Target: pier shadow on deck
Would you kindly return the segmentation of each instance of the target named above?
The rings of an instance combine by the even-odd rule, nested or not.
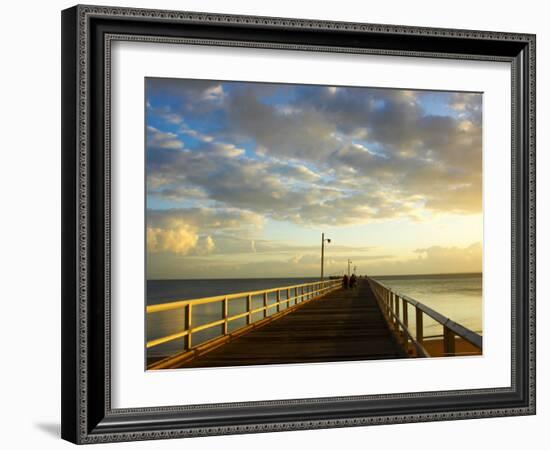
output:
[[[407,356],[395,339],[388,327],[366,280],[360,279],[356,289],[340,289],[329,294],[322,298],[311,301],[292,312],[268,324],[253,330],[209,352],[175,366],[172,368],[210,367],[343,361],[405,358]]]

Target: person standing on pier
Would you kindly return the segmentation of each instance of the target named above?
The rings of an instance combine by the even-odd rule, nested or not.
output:
[[[345,274],[343,277],[343,288],[346,289],[348,288],[349,280],[347,275]]]
[[[349,283],[350,288],[354,288],[356,285],[357,279],[355,274],[353,274],[350,276]]]

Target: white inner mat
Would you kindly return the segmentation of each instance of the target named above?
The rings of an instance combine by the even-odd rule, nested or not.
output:
[[[496,387],[510,386],[511,252],[511,130],[510,64],[504,63],[290,51],[123,42],[114,42],[112,50],[112,312],[111,320],[112,380],[112,407],[121,408],[269,400]],[[483,175],[484,239],[483,243],[484,353],[483,357],[469,357],[280,365],[172,370],[145,372],[144,367],[145,274],[144,225],[144,77],[198,78],[228,80],[473,91],[483,92]]]

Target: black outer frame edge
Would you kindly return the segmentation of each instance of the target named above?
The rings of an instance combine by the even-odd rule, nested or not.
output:
[[[528,324],[531,304],[527,301],[530,297],[530,286],[531,272],[534,277],[535,263],[530,257],[530,238],[531,228],[534,234],[535,222],[530,224],[531,208],[533,208],[533,222],[535,205],[530,203],[530,177],[535,175],[530,173],[530,167],[531,157],[530,138],[530,119],[535,120],[535,95],[531,95],[531,81],[535,82],[535,68],[533,59],[533,73],[530,72],[530,57],[535,55],[535,39],[533,35],[531,44],[527,44],[516,57],[517,73],[516,83],[517,103],[515,122],[517,126],[516,144],[518,151],[512,156],[516,158],[516,240],[516,273],[517,279],[516,298],[526,300],[518,302],[516,314],[516,379],[518,392],[525,404],[530,406],[532,414],[536,414],[536,394],[533,386],[533,392],[529,392],[530,383],[529,376],[529,350],[530,340]]]
[[[528,407],[528,340],[524,339],[525,333],[523,320],[527,317],[529,304],[523,303],[523,311],[517,311],[517,329],[516,390],[508,393],[484,394],[467,398],[439,395],[413,399],[348,400],[288,405],[242,406],[227,408],[202,408],[184,411],[126,411],[107,415],[109,406],[105,404],[105,360],[103,288],[104,284],[103,221],[104,194],[103,185],[103,100],[104,96],[103,37],[105,32],[137,34],[182,36],[186,36],[221,39],[272,41],[283,31],[285,36],[278,42],[312,44],[364,47],[370,33],[359,33],[310,30],[305,31],[278,27],[258,27],[253,29],[256,38],[242,35],[244,26],[156,22],[151,33],[152,23],[137,19],[102,17],[90,19],[91,80],[90,143],[90,259],[88,335],[89,339],[88,355],[87,426],[89,435],[162,430],[178,428],[188,429],[209,426],[225,426],[336,418],[428,413],[470,409],[523,408]],[[79,6],[63,11],[62,88],[63,124],[62,136],[63,156],[63,302],[62,371],[63,375],[62,416],[62,437],[76,443],[81,441],[78,431],[78,351],[76,264],[77,237],[76,218],[76,156],[77,152],[76,119],[77,26]],[[529,210],[528,185],[528,150],[529,86],[528,41],[508,41],[486,47],[484,53],[475,44],[487,44],[487,40],[432,37],[423,37],[424,45],[431,39],[438,42],[430,51],[446,51],[450,42],[467,41],[467,53],[514,56],[518,68],[516,80],[517,106],[516,117],[518,150],[516,172],[518,193],[516,201],[518,221],[516,249],[518,265],[517,298],[528,298],[528,230],[523,223]],[[399,36],[399,49],[411,49],[411,35]],[[352,34],[353,42],[340,39],[335,43],[335,37],[345,38]],[[533,408],[526,413],[535,413]]]
[[[515,58],[515,64],[517,69],[515,82],[516,100],[515,116],[511,117],[516,122],[516,134],[515,139],[518,152],[512,156],[515,162],[515,176],[516,184],[515,215],[516,234],[515,238],[516,271],[516,299],[528,298],[523,296],[526,285],[528,266],[525,259],[528,240],[525,223],[528,204],[528,199],[525,198],[525,192],[529,178],[525,174],[528,158],[528,148],[525,144],[525,127],[529,125],[522,120],[528,97],[527,92],[525,92],[528,63],[526,59],[527,53],[524,48]],[[512,362],[512,366],[515,371],[516,379],[516,389],[522,400],[526,399],[527,389],[527,373],[523,370],[527,366],[525,359],[527,352],[526,341],[524,337],[524,320],[527,316],[525,309],[527,301],[523,304],[519,303],[515,311],[516,321],[516,360]]]
[[[77,342],[78,338],[77,320],[78,298],[77,275],[77,151],[78,144],[77,139],[77,23],[78,7],[73,7],[62,12],[61,19],[62,24],[61,35],[61,182],[61,306],[61,437],[72,442],[78,442],[78,368]]]
[[[90,182],[88,187],[89,203],[89,236],[88,309],[88,337],[90,344],[87,349],[88,361],[88,390],[87,394],[88,416],[87,422],[88,432],[92,431],[103,419],[109,406],[105,403],[106,397],[105,369],[106,365],[105,334],[106,313],[105,306],[106,283],[105,268],[105,215],[106,211],[105,192],[105,107],[105,90],[104,43],[103,34],[94,32],[91,20],[89,27],[90,33],[88,42],[89,56],[89,92],[94,94],[88,95],[89,109],[89,118],[88,131],[89,135],[88,162]]]
[[[323,420],[362,418],[381,416],[397,416],[413,414],[424,414],[441,412],[514,408],[524,404],[521,394],[515,393],[498,394],[499,400],[495,401],[495,395],[481,395],[474,401],[470,399],[458,399],[451,396],[436,396],[425,398],[416,398],[414,406],[410,404],[413,399],[351,400],[336,402],[327,399],[327,403],[265,406],[245,406],[233,407],[229,410],[217,409],[201,409],[182,412],[155,412],[120,414],[107,416],[92,430],[90,434],[127,433],[145,431],[159,431],[177,429],[189,429],[205,427],[239,426]],[[449,403],[454,399],[454,404]]]
[[[120,33],[135,34],[144,34],[152,36],[201,38],[223,40],[311,45],[331,47],[365,48],[395,51],[407,51],[411,50],[421,52],[427,51],[454,54],[515,57],[523,48],[526,42],[518,40],[505,40],[475,39],[463,37],[435,36],[389,33],[370,31],[295,28],[288,26],[255,25],[228,23],[214,23],[176,22],[168,20],[155,20],[147,21],[133,17],[111,17],[100,16],[90,18],[90,24],[99,29],[125,29]]]

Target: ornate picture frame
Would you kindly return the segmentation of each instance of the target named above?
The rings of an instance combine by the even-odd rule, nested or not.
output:
[[[535,414],[535,36],[530,34],[428,28],[388,25],[150,10],[79,5],[62,12],[62,437],[77,444],[231,434],[524,415]],[[511,386],[476,389],[349,396],[336,395],[331,397],[129,408],[113,408],[111,400],[112,385],[111,322],[111,145],[111,45],[116,41],[153,42],[159,45],[184,43],[196,45],[324,52],[505,62],[511,66],[511,139],[512,158],[510,218],[512,233],[511,287]]]

